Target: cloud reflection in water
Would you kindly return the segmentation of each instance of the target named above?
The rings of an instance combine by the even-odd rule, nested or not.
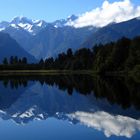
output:
[[[106,137],[109,137],[113,135],[118,136],[124,136],[128,138],[130,138],[134,135],[136,131],[140,131],[140,120],[136,120],[132,118],[119,115],[115,116],[112,115],[108,113],[101,111],[93,113],[83,112],[77,112],[68,115],[72,120],[74,119],[80,122],[80,123],[92,128],[97,129],[95,130],[103,131]]]

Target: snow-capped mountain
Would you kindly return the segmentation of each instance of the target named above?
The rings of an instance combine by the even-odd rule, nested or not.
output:
[[[58,20],[52,23],[48,23],[42,20],[35,20],[29,19],[25,17],[16,17],[9,22],[5,22],[5,21],[0,23],[0,31],[7,33],[13,38],[17,41],[18,44],[24,48],[27,52],[36,57],[36,59],[45,58],[52,56],[56,56],[58,53],[63,52],[67,50],[67,48],[73,47],[73,50],[76,50],[84,41],[88,39],[88,38],[96,29],[89,30],[89,27],[85,28],[79,28],[77,29],[73,27],[67,25],[68,22],[76,20],[78,17],[74,15],[72,15],[66,19]]]
[[[57,28],[60,27],[68,26],[68,23],[73,21],[79,18],[77,17],[79,16],[72,15],[70,16],[66,19],[57,20],[51,24],[53,25],[53,26]]]
[[[12,21],[8,22],[4,21],[0,23],[0,31],[7,33],[14,39],[16,40],[18,44],[37,59],[52,57],[56,57],[59,53],[66,52],[68,48],[70,48],[74,51],[80,48],[91,48],[96,44],[102,43],[103,44],[113,41],[115,41],[123,37],[132,38],[133,38],[140,35],[140,22],[139,18],[135,18],[131,20],[119,23],[112,23],[102,28],[98,28],[91,26],[86,27],[82,28],[76,28],[72,26],[71,27],[68,23],[72,22],[78,19],[78,17],[74,15],[73,15],[65,19],[58,20],[54,21],[56,22],[48,23],[43,20],[35,20],[29,19],[25,17],[15,17]]]
[[[71,16],[66,19],[56,20],[57,21],[50,23],[45,22],[47,21],[41,20],[33,20],[26,17],[17,17],[13,18],[10,22],[4,21],[0,22],[0,31],[3,31],[7,29],[5,28],[12,27],[18,30],[18,29],[22,29],[28,32],[32,35],[36,35],[38,32],[46,27],[48,26],[46,25],[50,25],[57,28],[60,27],[68,26],[67,25],[68,22],[76,20],[78,17],[74,15]]]
[[[34,35],[39,32],[39,31],[47,26],[47,23],[43,20],[32,20],[25,17],[16,17],[11,20],[13,21],[8,22],[4,21],[0,23],[0,31],[2,31],[9,27],[12,27],[16,29],[22,29],[28,32],[33,35]]]

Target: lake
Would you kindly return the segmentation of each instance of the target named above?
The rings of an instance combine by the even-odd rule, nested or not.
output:
[[[130,78],[125,78],[121,77],[117,78],[107,77],[93,77],[89,75],[49,75],[47,76],[26,76],[22,77],[16,76],[0,77],[0,138],[3,140],[50,140],[97,140],[139,140],[140,138],[140,83]]]

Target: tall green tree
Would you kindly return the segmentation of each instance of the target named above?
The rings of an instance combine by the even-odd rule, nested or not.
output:
[[[8,65],[8,61],[7,58],[4,58],[3,63],[4,65]]]

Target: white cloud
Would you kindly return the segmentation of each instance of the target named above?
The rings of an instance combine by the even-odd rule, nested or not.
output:
[[[70,114],[67,116],[71,118],[69,119],[75,119],[79,121],[81,123],[87,126],[95,129],[99,131],[103,131],[107,138],[113,135],[118,136],[124,136],[128,138],[130,138],[137,132],[135,131],[140,131],[140,120],[136,120],[132,118],[118,115],[116,116],[114,116],[106,112],[100,111],[98,112],[93,113],[83,112],[76,112],[72,114]]]
[[[79,28],[78,27],[90,26],[101,27],[102,27],[110,23],[114,22],[118,23],[124,21],[126,21],[133,18],[138,17],[140,16],[140,6],[135,6],[130,0],[126,0],[110,3],[109,4],[108,0],[105,0],[102,5],[102,6],[85,13],[81,15],[80,15],[78,19],[74,21],[70,21],[66,24],[72,26]]]

